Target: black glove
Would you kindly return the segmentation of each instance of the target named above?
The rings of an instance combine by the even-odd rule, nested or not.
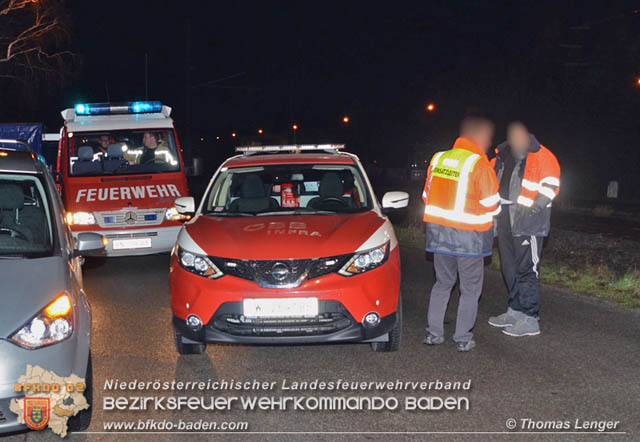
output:
[[[551,199],[541,194],[538,194],[535,199],[534,203],[531,208],[530,211],[531,214],[536,214],[540,212],[546,207],[548,206],[551,201]]]

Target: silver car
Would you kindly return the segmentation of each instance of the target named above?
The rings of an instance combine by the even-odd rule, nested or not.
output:
[[[17,431],[27,428],[17,422],[17,415],[10,411],[10,400],[23,395],[14,391],[14,385],[25,372],[27,364],[39,366],[60,376],[76,375],[86,380],[85,398],[91,403],[91,381],[92,377],[90,349],[91,315],[88,303],[82,288],[82,255],[100,253],[104,246],[102,236],[95,233],[80,234],[75,246],[69,230],[64,221],[64,210],[54,182],[45,165],[33,153],[0,147],[0,426],[0,433]],[[91,417],[91,406],[69,419],[69,430],[80,430],[88,427]],[[9,141],[0,140],[0,145],[7,146]]]

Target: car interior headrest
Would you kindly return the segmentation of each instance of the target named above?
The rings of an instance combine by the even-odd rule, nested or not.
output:
[[[121,143],[116,143],[114,144],[109,144],[107,150],[107,157],[110,159],[121,159],[123,156],[123,144]]]
[[[0,209],[6,210],[7,209],[21,209],[24,205],[24,195],[23,191],[21,187],[15,184],[0,184]]]
[[[334,172],[327,172],[322,178],[319,185],[319,193],[321,197],[338,197],[342,196],[344,191],[342,182],[338,174]]]
[[[242,184],[241,190],[241,194],[242,198],[264,198],[266,195],[265,187],[263,181],[258,175],[252,174],[247,176],[246,176]]]
[[[93,148],[90,146],[80,146],[78,150],[78,159],[82,161],[92,161],[93,159]]]

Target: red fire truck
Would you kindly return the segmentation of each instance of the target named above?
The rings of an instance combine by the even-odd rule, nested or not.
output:
[[[78,104],[73,108],[62,111],[64,125],[60,133],[57,163],[57,180],[66,210],[66,220],[74,234],[85,231],[96,231],[108,239],[107,256],[138,255],[170,251],[175,243],[178,232],[185,217],[177,212],[173,205],[175,198],[188,195],[185,166],[173,121],[170,117],[171,108],[156,101],[118,103],[96,103]]]

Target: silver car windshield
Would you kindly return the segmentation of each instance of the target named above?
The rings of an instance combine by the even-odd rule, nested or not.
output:
[[[0,257],[9,257],[13,256],[26,257],[35,257],[51,255],[53,251],[52,230],[50,206],[42,181],[36,175],[0,174]]]
[[[324,215],[354,213],[371,209],[372,202],[364,180],[358,169],[352,165],[334,164],[284,164],[252,167],[241,167],[229,168],[220,172],[205,199],[204,213],[214,216],[249,216],[311,214]]]
[[[175,172],[180,170],[180,164],[172,129],[156,129],[152,130],[117,130],[105,132],[81,132],[69,133],[68,139],[69,175],[77,176],[128,175],[126,174]]]

